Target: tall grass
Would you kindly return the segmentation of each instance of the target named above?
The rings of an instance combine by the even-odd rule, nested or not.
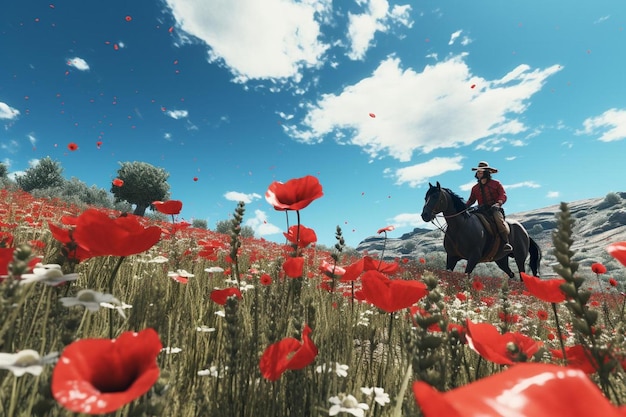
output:
[[[360,284],[335,282],[332,293],[320,285],[327,276],[318,270],[323,261],[347,265],[357,260],[340,253],[306,249],[302,252],[306,259],[304,278],[285,278],[281,265],[292,248],[265,241],[218,234],[188,227],[167,235],[150,251],[124,259],[110,289],[109,278],[119,259],[115,257],[95,257],[75,265],[63,264],[65,272],[78,272],[79,280],[58,286],[36,284],[24,285],[8,277],[0,286],[2,323],[0,329],[0,352],[12,353],[31,348],[43,355],[61,351],[70,343],[85,338],[108,338],[112,328],[114,337],[128,330],[156,329],[165,348],[158,357],[160,379],[147,394],[109,415],[114,416],[328,416],[331,397],[350,395],[368,406],[365,416],[418,416],[420,411],[404,378],[425,380],[440,390],[451,390],[505,369],[484,359],[466,345],[462,327],[451,328],[451,324],[463,325],[466,319],[497,324],[510,331],[519,331],[546,344],[535,356],[525,360],[559,363],[546,348],[559,348],[554,321],[536,314],[551,307],[525,294],[523,284],[500,277],[475,277],[479,285],[470,285],[463,274],[430,269],[428,264],[415,260],[404,261],[394,279],[423,280],[431,292],[413,309],[389,314],[353,297]],[[48,232],[47,221],[58,223],[62,215],[78,213],[74,208],[57,201],[35,200],[25,194],[4,192],[1,213],[2,231],[13,234],[13,246],[21,248],[14,257],[13,268],[39,255],[44,263],[60,262],[61,245]],[[0,368],[0,416],[73,416],[53,399],[49,385],[54,366],[50,363],[39,376],[27,374],[19,377]],[[319,351],[313,363],[302,370],[288,371],[274,383],[262,377],[258,360],[269,345],[287,337],[299,337],[305,324],[312,328],[311,337]],[[623,296],[614,290],[588,294],[585,305],[588,316],[601,307],[593,302],[601,298],[606,307],[591,326],[605,330],[602,337],[593,339],[593,352],[609,352],[613,359],[623,351]],[[92,313],[80,306],[64,308],[58,298],[75,295],[81,288],[110,293],[130,307],[123,310],[126,317],[104,308]],[[620,363],[591,376],[614,403],[626,402]],[[567,345],[585,341],[573,307],[558,306]],[[230,297],[223,307],[210,300],[212,289],[236,286],[242,290],[242,299]],[[224,243],[213,260],[197,256],[201,239]],[[382,405],[360,389],[380,386],[390,396],[391,404]],[[192,275],[186,284],[172,279],[167,273],[183,270]],[[260,279],[266,273],[272,282],[264,286]],[[206,272],[209,267],[221,267],[224,272]],[[173,224],[159,223],[164,230],[171,230]],[[164,263],[156,263],[157,257],[168,258]]]

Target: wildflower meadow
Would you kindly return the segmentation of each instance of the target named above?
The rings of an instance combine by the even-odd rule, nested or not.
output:
[[[522,282],[502,276],[480,276],[440,270],[426,259],[409,256],[391,261],[347,250],[340,226],[335,233],[336,244],[329,250],[317,249],[315,225],[307,224],[307,213],[325,193],[316,177],[310,176],[269,184],[265,195],[268,205],[285,213],[284,245],[240,235],[246,209],[243,202],[234,207],[229,235],[200,229],[177,219],[185,202],[173,200],[152,202],[152,206],[171,221],[159,221],[110,209],[77,207],[62,200],[36,198],[19,190],[0,189],[0,307],[3,318],[0,329],[0,416],[74,416],[78,415],[214,417],[233,416],[427,416],[626,416],[626,349],[624,315],[626,300],[622,283],[608,276],[600,262],[585,271],[573,259],[572,217],[565,202],[555,215],[558,226],[552,237],[558,278],[544,279],[524,273]],[[626,242],[611,242],[606,251],[626,266]],[[384,237],[393,227],[387,226],[377,231]]]

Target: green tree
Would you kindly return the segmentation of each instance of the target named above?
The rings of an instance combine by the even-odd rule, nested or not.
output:
[[[49,157],[45,157],[36,164],[27,169],[25,173],[16,177],[17,185],[23,190],[27,192],[37,189],[41,189],[61,186],[66,181],[62,175],[63,170],[59,162],[53,160]]]
[[[219,233],[226,234],[230,234],[233,226],[232,220],[221,220],[216,223],[215,231]],[[240,236],[246,238],[251,238],[255,236],[254,230],[251,226],[245,225],[241,227]]]
[[[134,214],[143,216],[147,208],[152,206],[152,201],[163,201],[169,199],[169,184],[166,182],[169,177],[169,173],[163,169],[144,162],[136,162],[124,162],[120,163],[121,166],[117,172],[117,178],[121,179],[124,183],[121,187],[116,186],[112,186],[111,190],[117,202],[125,201],[135,206]]]
[[[207,220],[203,219],[193,219],[192,222],[192,227],[206,230],[208,228],[208,224]]]
[[[8,168],[6,164],[0,162],[0,178],[7,178],[8,176]]]

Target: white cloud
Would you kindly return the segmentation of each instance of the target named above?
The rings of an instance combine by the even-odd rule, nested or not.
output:
[[[396,228],[407,227],[417,227],[429,229],[433,228],[432,224],[424,222],[421,218],[421,213],[401,213],[387,220],[388,224],[393,224]]]
[[[165,0],[177,23],[177,27],[208,45],[209,62],[220,62],[227,66],[234,75],[237,82],[245,82],[251,79],[292,79],[297,81],[301,76],[301,69],[321,66],[322,56],[330,46],[321,41],[320,25],[332,7],[332,0],[305,0],[301,1],[287,0],[213,0],[209,3],[205,0]]]
[[[462,156],[457,156],[455,157],[436,157],[426,162],[398,169],[392,174],[396,179],[396,184],[400,185],[401,184],[408,183],[410,187],[415,187],[426,182],[431,178],[438,176],[446,172],[459,170],[463,167],[460,163],[463,158]]]
[[[459,30],[451,34],[450,41],[449,39],[448,45],[453,45],[457,39],[458,39],[462,32],[462,30]]]
[[[257,209],[254,213],[255,217],[245,221],[244,225],[252,228],[255,232],[255,236],[260,237],[281,233],[282,231],[279,227],[267,222],[267,216],[265,212]]]
[[[7,152],[12,154],[17,153],[20,147],[19,143],[15,140],[14,141],[13,139],[6,142],[1,142],[0,145],[0,149]]]
[[[601,23],[609,19],[610,17],[610,15],[606,15],[599,18],[592,23],[596,24]]]
[[[362,147],[370,156],[378,158],[383,152],[403,162],[409,161],[414,151],[427,153],[440,148],[454,148],[499,135],[515,135],[525,131],[527,127],[515,117],[526,110],[530,98],[542,88],[548,77],[564,68],[556,65],[543,69],[532,69],[526,65],[521,65],[499,79],[487,80],[472,74],[462,54],[425,67],[422,72],[401,68],[399,58],[389,57],[381,63],[371,76],[345,88],[338,95],[324,94],[318,102],[308,104],[305,118],[300,125],[283,125],[284,130],[296,140],[307,143],[319,143],[327,137],[348,137],[347,143]],[[369,113],[376,113],[376,118],[368,117]],[[474,83],[478,88],[469,88]]]
[[[556,191],[549,191],[546,196],[548,198],[558,198],[560,196],[560,192]]]
[[[466,192],[470,191],[472,188],[476,183],[476,181],[473,181],[463,184],[460,186],[459,187],[460,190]]]
[[[364,58],[373,41],[376,32],[387,32],[389,28],[388,23],[395,22],[411,27],[412,22],[409,18],[409,13],[411,9],[409,5],[395,6],[390,13],[387,0],[369,0],[368,4],[367,11],[361,14],[348,13],[348,36],[350,44],[350,50],[347,55],[351,59],[356,60],[360,60]]]
[[[167,110],[166,115],[172,118],[177,120],[179,119],[188,117],[188,111],[186,110]]]
[[[606,142],[621,140],[626,138],[626,109],[617,109],[613,108],[606,111],[599,116],[586,119],[583,123],[584,129],[575,133],[580,134],[596,134],[600,131],[603,131],[602,135],[597,139],[601,141]]]
[[[233,191],[229,191],[224,194],[224,196],[227,200],[236,202],[243,201],[246,205],[257,199],[261,199],[261,195],[254,193],[249,193],[249,194]]]
[[[538,184],[532,181],[523,181],[525,182],[513,183],[515,184],[504,185],[505,189],[524,188],[538,188],[542,187]]]
[[[0,119],[7,119],[9,120],[16,119],[20,114],[19,110],[16,109],[11,107],[5,103],[4,102],[0,102]]]
[[[87,62],[83,59],[78,57],[74,57],[67,60],[67,65],[75,68],[81,71],[88,71],[90,68]]]
[[[31,144],[31,146],[35,147],[37,142],[37,140],[34,134],[35,133],[31,133],[27,135],[27,136]]]

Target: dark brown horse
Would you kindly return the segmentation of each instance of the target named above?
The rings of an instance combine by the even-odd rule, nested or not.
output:
[[[437,214],[442,212],[447,224],[447,228],[444,238],[444,247],[447,253],[446,269],[453,270],[459,260],[464,259],[468,261],[464,272],[470,275],[478,263],[495,261],[498,266],[512,279],[515,275],[509,266],[509,257],[513,257],[520,273],[525,271],[525,262],[530,252],[530,260],[529,265],[534,276],[538,276],[541,252],[538,246],[519,222],[506,220],[510,228],[509,239],[514,251],[508,254],[502,253],[501,246],[493,256],[491,250],[494,238],[486,229],[478,215],[468,210],[463,198],[446,188],[442,188],[437,181],[436,187],[429,183],[429,189],[425,196],[425,202],[421,216],[424,221],[429,222],[433,220]]]

